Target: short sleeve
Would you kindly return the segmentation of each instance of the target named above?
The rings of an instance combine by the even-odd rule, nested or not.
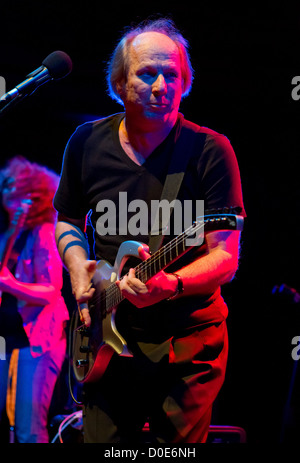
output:
[[[223,135],[215,133],[208,133],[202,155],[199,160],[198,165],[198,172],[202,193],[205,203],[205,210],[217,209],[231,207],[241,207],[241,215],[246,216],[244,208],[243,201],[241,180],[239,168],[235,153],[228,139]]]
[[[91,124],[85,124],[78,127],[69,140],[66,147],[64,154],[60,180],[59,185],[54,198],[53,204],[56,210],[70,218],[79,219],[85,217],[89,209],[85,202],[85,196],[82,189],[83,181],[82,175],[83,175],[82,163],[84,153],[85,141],[92,129]]]

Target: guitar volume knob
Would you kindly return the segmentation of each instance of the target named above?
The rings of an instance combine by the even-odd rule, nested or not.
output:
[[[78,368],[82,367],[87,366],[89,362],[87,361],[89,360],[83,359],[80,359],[76,360],[76,367]]]

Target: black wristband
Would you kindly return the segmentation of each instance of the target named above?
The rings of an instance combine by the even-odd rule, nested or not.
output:
[[[168,298],[167,301],[172,300],[178,296],[178,295],[183,293],[184,290],[182,278],[177,274],[175,273],[173,273],[174,277],[175,275],[177,279],[177,288],[175,294]]]

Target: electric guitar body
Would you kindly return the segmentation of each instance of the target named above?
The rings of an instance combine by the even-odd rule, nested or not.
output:
[[[118,251],[113,268],[107,261],[103,260],[98,261],[96,271],[92,281],[96,291],[89,305],[89,309],[92,321],[90,327],[83,326],[80,320],[79,313],[76,313],[76,326],[73,338],[73,366],[76,379],[80,382],[91,382],[96,381],[103,375],[114,352],[122,356],[132,356],[127,347],[126,341],[117,330],[115,322],[118,300],[114,306],[114,300],[111,300],[109,305],[112,305],[108,311],[106,309],[109,298],[114,299],[122,298],[121,294],[118,288],[114,283],[121,278],[121,274],[124,266],[130,256],[139,257],[138,248],[144,244],[135,241],[127,241],[122,243]]]

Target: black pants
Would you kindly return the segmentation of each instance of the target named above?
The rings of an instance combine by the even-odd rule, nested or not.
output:
[[[146,421],[149,422],[151,434],[156,443],[200,443],[206,441],[210,423],[212,406],[224,380],[227,357],[227,333],[225,321],[219,325],[200,330],[195,330],[183,338],[171,339],[163,345],[143,345],[143,352],[147,351],[147,355],[141,354],[133,358],[114,356],[100,382],[85,385],[84,428],[84,442],[89,443],[138,443],[143,441],[142,429]]]

